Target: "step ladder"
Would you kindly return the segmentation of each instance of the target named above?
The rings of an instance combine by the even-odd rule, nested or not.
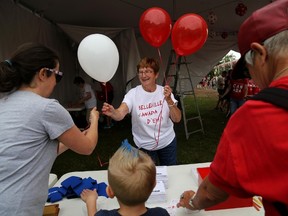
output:
[[[180,103],[182,111],[184,127],[185,129],[186,139],[188,140],[189,136],[194,133],[198,132],[202,132],[204,135],[204,130],[199,108],[194,90],[190,72],[189,70],[188,63],[185,56],[184,57],[180,56],[176,56],[175,50],[171,50],[168,61],[164,79],[163,85],[169,84],[173,91],[173,93]],[[190,96],[192,99],[192,105],[190,101],[184,100],[185,96]],[[192,114],[188,114],[186,110],[191,105]],[[180,70],[182,65],[185,66],[184,70]]]

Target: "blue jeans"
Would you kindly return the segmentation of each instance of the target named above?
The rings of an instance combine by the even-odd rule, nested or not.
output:
[[[177,165],[177,142],[176,137],[175,137],[170,144],[162,149],[151,151],[142,148],[139,150],[141,150],[147,153],[152,159],[155,163],[156,165],[165,166],[173,165]]]
[[[231,97],[230,102],[230,115],[231,115],[241,106],[245,103],[245,99],[232,99]]]

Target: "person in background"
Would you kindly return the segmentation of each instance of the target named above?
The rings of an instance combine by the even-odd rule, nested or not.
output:
[[[213,84],[211,84],[213,89],[217,89],[217,76],[213,76],[211,80],[211,83]]]
[[[217,104],[215,108],[217,110],[218,110],[220,106],[221,111],[222,109],[222,108],[224,100],[222,98],[223,93],[224,95],[225,87],[225,81],[227,73],[226,71],[223,71],[220,76],[219,75],[217,79],[217,83],[218,99]]]
[[[225,86],[225,91],[221,98],[222,100],[226,100],[229,103],[227,111],[226,117],[230,117],[236,110],[244,104],[247,98],[248,94],[248,87],[249,79],[245,77],[245,78],[232,77],[232,71],[234,70],[230,70],[229,73],[230,75],[230,79],[227,76],[227,80],[229,79],[229,81],[226,86],[226,83]],[[238,63],[238,64],[242,64],[243,59],[240,59]],[[244,69],[243,73],[247,73],[245,68]],[[237,64],[234,66],[237,67]]]
[[[96,190],[92,190],[86,189],[82,191],[81,198],[86,204],[88,216],[119,216],[123,215],[136,216],[140,215],[145,216],[155,215],[160,216],[169,216],[169,213],[164,209],[159,207],[147,208],[145,204],[152,192],[156,184],[156,168],[154,163],[150,157],[144,152],[133,147],[128,143],[124,143],[114,154],[109,161],[108,172],[108,182],[109,184],[106,189],[107,195],[111,198],[116,197],[120,207],[119,209],[107,210],[102,209],[98,211],[97,210],[96,202],[98,197]]]
[[[21,45],[10,58],[10,59],[0,62],[0,92],[5,94],[0,100],[0,202],[0,215],[4,216],[19,215],[23,216],[42,215],[44,206],[47,199],[49,174],[54,161],[58,155],[68,149],[80,154],[87,155],[92,153],[97,144],[98,136],[97,128],[98,124],[99,113],[95,108],[91,110],[90,119],[91,125],[89,130],[82,133],[75,125],[69,113],[65,108],[61,106],[57,100],[48,98],[51,94],[57,83],[59,83],[63,75],[59,70],[60,65],[58,56],[50,49],[40,44],[34,43],[29,43]]]
[[[85,104],[86,112],[86,120],[88,125],[90,124],[89,119],[90,114],[91,110],[95,107],[97,107],[97,102],[94,91],[91,86],[90,84],[86,83],[82,77],[78,76],[76,77],[75,77],[73,82],[76,86],[80,88],[81,93],[81,97],[77,102],[72,105],[75,106],[80,106],[84,103]]]
[[[249,79],[248,82],[248,86],[247,84],[248,88],[247,93],[247,98],[251,98],[249,97],[253,96],[253,85],[254,83],[252,79]]]
[[[112,104],[112,102],[114,98],[114,90],[112,84],[109,82],[99,82],[101,89],[101,91],[96,91],[97,99],[100,101],[106,102],[110,104]],[[107,116],[105,116],[106,121],[106,125],[104,125],[104,129],[111,128],[113,125],[111,117]]]
[[[102,113],[117,121],[121,121],[128,113],[131,113],[132,119],[132,131],[135,144],[141,149],[149,154],[157,165],[159,160],[159,165],[173,165],[177,164],[177,144],[175,132],[173,126],[173,122],[180,122],[181,118],[181,111],[177,106],[177,100],[175,99],[170,86],[166,85],[163,87],[156,84],[159,73],[159,64],[155,59],[146,57],[141,60],[137,66],[138,77],[141,83],[142,84],[130,90],[125,96],[120,106],[116,109],[111,105],[107,103],[104,103],[102,109]]]
[[[276,106],[270,103],[259,100],[248,100],[231,116],[223,133],[214,158],[210,166],[210,172],[200,185],[196,193],[192,190],[184,192],[179,200],[178,207],[185,207],[192,210],[210,207],[225,200],[231,195],[242,197],[253,197],[254,195],[261,196],[262,198],[266,216],[273,216],[288,215],[288,188],[287,184],[288,174],[287,170],[288,164],[287,156],[288,152],[287,126],[288,118],[288,114],[287,110]],[[287,13],[288,7],[288,0],[277,0],[254,12],[251,16],[247,18],[241,26],[238,35],[238,46],[243,59],[245,59],[246,65],[253,80],[260,89],[275,87],[288,90],[288,17]],[[232,71],[240,77],[244,71],[241,69]]]
[[[252,79],[249,79],[248,86],[248,93],[247,97],[250,98],[257,94],[260,90],[258,86],[256,85]]]
[[[248,85],[249,79],[247,78],[238,78],[234,79],[232,75],[232,79],[230,81],[230,103],[230,116],[240,107],[245,103],[248,93]],[[241,61],[240,59],[239,61]]]
[[[230,116],[230,101],[231,85],[230,87],[231,83],[231,79],[232,69],[229,69],[227,73],[225,78],[224,91],[223,95],[222,95],[220,100],[222,101],[222,109],[225,110],[226,114],[226,118],[229,118]]]

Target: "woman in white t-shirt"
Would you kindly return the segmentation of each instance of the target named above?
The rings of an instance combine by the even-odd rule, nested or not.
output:
[[[142,150],[148,153],[152,158],[156,164],[163,165],[175,165],[177,162],[177,144],[173,122],[180,122],[181,118],[181,111],[177,106],[177,100],[175,99],[170,86],[166,85],[164,87],[156,84],[159,73],[159,64],[154,58],[143,58],[137,66],[137,72],[139,80],[141,84],[129,91],[125,96],[120,106],[116,109],[111,105],[107,103],[104,103],[102,109],[102,113],[117,121],[121,121],[129,112],[132,117],[132,133],[135,144]]]

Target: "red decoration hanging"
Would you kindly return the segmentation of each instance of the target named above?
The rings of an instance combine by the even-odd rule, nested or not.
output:
[[[210,12],[209,13],[207,19],[208,23],[212,25],[216,23],[218,18],[214,12],[212,11]]]
[[[214,30],[210,30],[208,34],[209,37],[212,38],[216,37],[216,32]]]
[[[238,4],[235,9],[235,13],[240,16],[246,15],[245,14],[247,10],[247,6],[241,2],[241,3]]]

